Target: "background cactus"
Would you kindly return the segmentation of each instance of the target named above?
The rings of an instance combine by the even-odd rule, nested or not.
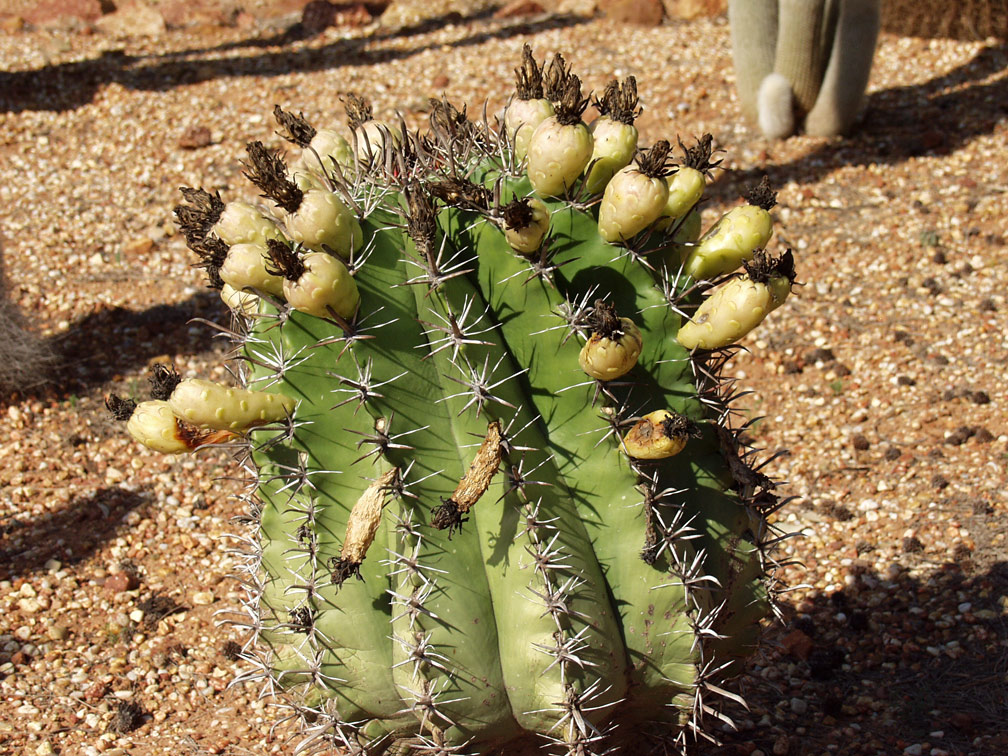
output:
[[[880,24],[880,0],[730,0],[728,8],[738,92],[744,112],[758,123],[764,134],[771,138],[788,137],[802,125],[806,133],[818,136],[844,135],[851,129],[860,111],[869,77]]]
[[[361,162],[301,161],[301,166],[329,166],[315,178],[355,215],[363,242],[324,250],[352,275],[355,312],[349,317],[334,300],[323,318],[251,285],[227,332],[235,339],[238,377],[251,389],[285,396],[273,405],[296,408],[245,428],[243,455],[254,534],[247,542],[247,659],[256,663],[250,675],[284,697],[306,724],[305,749],[342,745],[357,753],[520,753],[525,744],[564,754],[598,754],[648,733],[664,746],[693,738],[726,691],[719,685],[755,647],[760,621],[772,605],[774,534],[766,518],[781,505],[732,424],[733,385],[719,374],[733,346],[689,352],[674,337],[713,281],[697,281],[682,273],[682,224],[695,207],[613,244],[598,232],[599,195],[586,193],[583,174],[561,197],[535,197],[506,135],[445,102],[434,101],[427,134],[381,126],[367,134]],[[216,286],[229,250],[210,230],[224,206],[200,190],[186,189],[175,215]],[[297,189],[274,169],[283,161],[252,144],[247,174],[282,208]],[[543,207],[550,212],[549,230],[537,250],[512,250],[504,227],[538,222]],[[261,242],[268,275],[299,257],[310,272],[313,253],[269,239]],[[311,144],[311,126],[280,111],[281,132]],[[155,395],[178,393],[163,368],[153,377]],[[603,381],[581,368],[626,359]],[[683,163],[709,169],[710,138],[700,161],[684,147]],[[238,413],[233,394],[220,412]],[[758,253],[740,248],[740,264]],[[187,419],[204,410],[188,404]]]

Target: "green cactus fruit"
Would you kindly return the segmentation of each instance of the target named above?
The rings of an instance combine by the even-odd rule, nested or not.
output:
[[[692,318],[680,328],[676,337],[678,342],[688,349],[719,349],[735,343],[758,326],[769,313],[781,305],[790,292],[794,277],[793,264],[790,251],[777,260],[771,259],[763,251],[758,251],[752,263],[745,263],[746,273],[733,278],[719,287],[699,307]]]
[[[517,163],[523,162],[526,158],[531,137],[537,127],[545,120],[555,114],[554,106],[544,95],[542,69],[533,56],[529,44],[524,44],[522,64],[515,69],[516,81],[516,93],[508,104],[504,114],[505,131],[512,145],[512,153]]]
[[[359,292],[352,276],[344,263],[338,258],[327,253],[311,252],[302,256],[298,252],[279,242],[270,242],[269,253],[276,272],[283,276],[283,294],[289,306],[298,311],[321,318],[337,317],[347,321],[352,320],[360,301]]]
[[[220,292],[221,299],[229,309],[233,310],[249,318],[258,311],[259,303],[259,297],[252,293],[245,291],[236,289],[229,284],[223,282]]]
[[[280,297],[283,292],[283,279],[269,270],[268,248],[265,244],[255,243],[241,243],[231,246],[218,270],[218,274],[223,282],[239,292],[251,289]],[[271,243],[283,243],[270,239]]]
[[[756,250],[764,248],[774,232],[769,210],[776,204],[776,194],[770,187],[768,180],[765,176],[760,184],[747,192],[747,203],[730,210],[705,233],[691,250],[684,264],[684,272],[696,280],[712,279],[733,271],[752,258]]]
[[[638,132],[633,122],[640,113],[635,76],[629,76],[621,83],[615,80],[608,84],[602,97],[596,99],[594,105],[601,115],[590,127],[593,138],[593,152],[585,183],[586,191],[590,194],[602,193],[615,173],[630,164],[637,150]]]
[[[312,189],[305,192],[301,203],[297,211],[286,218],[286,228],[291,239],[317,252],[328,252],[339,256],[346,260],[359,249],[362,242],[362,234],[359,222],[350,210],[335,193],[322,189]]]
[[[655,228],[665,230],[697,208],[713,169],[720,166],[722,160],[714,160],[713,136],[706,132],[693,147],[686,147],[679,139],[679,146],[683,153],[678,168],[668,181],[668,201]]]
[[[721,685],[752,651],[773,597],[774,529],[767,519],[779,506],[771,481],[751,468],[753,453],[743,447],[720,370],[733,350],[691,351],[672,338],[699,300],[695,282],[651,264],[670,241],[669,233],[639,234],[613,245],[600,236],[596,203],[559,198],[584,177],[571,171],[549,192],[514,160],[508,136],[444,103],[427,134],[401,132],[399,144],[385,144],[383,161],[361,161],[331,186],[358,215],[364,244],[345,270],[359,296],[359,305],[336,318],[301,311],[294,291],[260,301],[256,312],[233,314],[238,374],[252,390],[269,390],[284,416],[247,434],[250,514],[246,661],[304,723],[303,751],[380,755],[557,753],[578,756],[685,748],[721,695],[737,698]],[[548,232],[531,253],[516,250],[506,230],[508,209],[524,202],[548,210]],[[252,147],[249,177],[270,188],[281,210],[295,198],[274,162]],[[578,83],[555,58],[546,75],[566,79],[566,100],[581,100]],[[192,246],[212,274],[197,228]],[[595,351],[601,337],[618,346],[611,355]]]
[[[637,362],[643,345],[641,332],[631,319],[617,317],[612,308],[603,301],[599,300],[591,317],[592,332],[579,355],[579,362],[583,370],[590,376],[600,381],[606,381],[619,378],[631,371]]]
[[[351,131],[353,150],[357,160],[364,164],[370,164],[377,161],[384,155],[387,148],[395,147],[399,140],[399,134],[383,121],[374,120],[371,104],[358,94],[350,92],[339,96],[345,107],[348,125]]]
[[[203,446],[231,441],[232,433],[202,429],[184,421],[175,414],[166,400],[150,400],[138,403],[111,394],[106,400],[106,405],[115,418],[126,423],[128,432],[134,439],[148,448],[161,453],[176,454],[192,452]]]
[[[331,129],[316,129],[307,122],[302,113],[296,114],[282,110],[278,104],[274,109],[274,116],[280,129],[279,134],[293,144],[301,148],[301,154],[291,171],[294,180],[302,190],[309,188],[325,188],[325,180],[329,176],[340,172],[344,168],[349,168],[355,163],[353,149],[347,140],[337,132]]]
[[[668,171],[667,165],[670,145],[666,140],[660,140],[650,149],[641,151],[635,163],[618,171],[606,187],[599,210],[599,234],[608,242],[619,242],[629,239],[648,228],[660,218],[666,206],[669,191],[665,176]]]
[[[180,382],[166,401],[176,416],[196,426],[212,429],[245,432],[256,426],[283,421],[294,412],[295,400],[282,394],[233,388],[201,379],[187,379]]]
[[[543,197],[557,197],[568,193],[578,180],[591,159],[593,148],[593,139],[588,127],[582,122],[581,117],[588,103],[588,99],[582,97],[580,81],[577,76],[569,75],[565,81],[562,98],[556,107],[556,115],[546,119],[537,127],[530,140],[527,159],[527,172],[532,188]]]
[[[550,210],[543,201],[535,197],[515,198],[502,210],[503,228],[505,236],[512,248],[517,252],[528,255],[538,251],[549,230]]]

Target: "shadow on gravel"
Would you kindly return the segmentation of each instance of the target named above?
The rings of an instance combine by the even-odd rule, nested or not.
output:
[[[149,497],[145,491],[133,492],[116,487],[102,487],[90,496],[76,498],[65,508],[47,514],[37,520],[17,517],[0,518],[0,579],[12,579],[19,576],[24,577],[44,569],[47,562],[54,559],[65,565],[77,563],[86,558],[127,527],[122,518],[129,512],[147,505]]]
[[[409,57],[443,45],[432,42],[411,47],[381,46],[381,41],[420,34],[447,24],[485,20],[490,12],[466,16],[449,14],[412,27],[361,38],[335,40],[321,47],[273,50],[255,55],[220,55],[226,52],[268,47],[285,47],[308,36],[296,26],[286,32],[265,39],[255,38],[216,47],[155,55],[131,56],[120,50],[103,52],[98,58],[52,65],[30,71],[0,72],[0,112],[18,112],[32,110],[61,111],[75,109],[91,102],[98,88],[113,82],[132,90],[161,91],[223,77],[272,76],[319,71],[337,67],[374,65]],[[586,19],[572,15],[553,15],[545,18],[491,27],[451,43],[455,47],[479,45],[488,40],[535,33],[585,23]],[[207,59],[191,60],[194,55],[217,55]]]
[[[699,749],[705,756],[747,754],[755,747],[766,753],[787,753],[794,756],[828,753],[855,755],[899,754],[912,745],[924,743],[953,755],[998,756],[1008,753],[1008,560],[1002,543],[998,559],[985,571],[975,570],[964,552],[948,555],[949,561],[938,565],[941,555],[920,554],[930,568],[921,579],[902,571],[894,577],[880,575],[863,567],[867,560],[854,561],[855,584],[840,592],[818,595],[795,606],[784,606],[788,624],[771,632],[761,660],[749,667],[754,674],[732,685],[748,700],[749,712],[737,707],[727,710],[736,723],[748,723],[738,732],[721,734],[726,747]],[[767,714],[772,724],[758,723]]]
[[[141,369],[154,357],[166,354],[194,354],[208,350],[213,331],[206,325],[188,323],[193,318],[204,318],[211,321],[226,323],[224,308],[216,291],[202,291],[179,303],[159,305],[140,311],[119,307],[108,307],[72,323],[67,331],[51,338],[51,349],[56,354],[57,368],[45,392],[62,397],[72,393],[84,393],[111,380],[116,375],[127,375]]]
[[[878,91],[870,95],[864,119],[850,138],[830,140],[809,154],[791,162],[727,174],[712,187],[712,194],[723,200],[734,200],[744,187],[758,182],[763,175],[768,175],[773,185],[782,186],[788,182],[813,183],[832,171],[847,166],[867,166],[873,164],[897,164],[914,157],[948,155],[979,136],[990,133],[1008,118],[1008,43],[1000,42],[982,48],[972,60],[949,72],[921,84]]]

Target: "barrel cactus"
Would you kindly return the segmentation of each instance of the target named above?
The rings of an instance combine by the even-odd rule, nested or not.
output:
[[[158,367],[152,377],[152,406],[109,398],[109,406],[136,428],[138,414],[168,424],[134,434],[156,449],[182,452],[224,442],[243,448],[251,516],[246,569],[249,679],[261,679],[303,722],[303,751],[381,754],[602,754],[631,743],[684,748],[729,693],[721,686],[757,644],[759,624],[773,605],[774,484],[757,470],[729,407],[736,392],[720,373],[737,340],[788,294],[793,276],[789,253],[773,259],[740,215],[731,234],[715,229],[717,251],[734,243],[738,271],[689,276],[683,266],[705,243],[695,219],[699,190],[690,203],[670,203],[667,184],[678,169],[702,181],[716,164],[709,135],[690,146],[661,141],[608,171],[621,180],[619,192],[588,191],[592,132],[579,121],[588,100],[559,55],[552,63],[555,114],[526,137],[547,192],[534,193],[526,165],[512,150],[515,129],[471,117],[445,100],[431,100],[430,126],[424,133],[353,116],[345,137],[318,133],[302,116],[276,109],[279,132],[302,151],[290,164],[257,142],[248,146],[244,172],[276,207],[272,217],[247,205],[227,206],[217,194],[186,187],[175,218],[232,311],[232,324],[219,327],[233,338],[241,387],[223,388]],[[524,88],[543,72],[528,50],[517,74]],[[565,130],[578,149],[551,156],[548,139]],[[707,291],[731,286],[720,306],[697,310]],[[611,222],[610,242],[599,235],[598,214],[604,200]],[[753,195],[768,209],[773,193],[765,184]],[[676,338],[692,312],[694,336]],[[364,101],[347,97],[358,116]]]

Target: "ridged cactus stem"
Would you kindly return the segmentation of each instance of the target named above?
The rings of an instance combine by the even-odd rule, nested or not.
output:
[[[801,124],[807,133],[819,136],[834,136],[848,133],[859,114],[870,72],[880,23],[880,0],[729,0],[729,15],[738,92],[744,113],[757,122],[767,137],[776,138],[789,136]]]
[[[832,136],[849,132],[863,104],[864,94],[869,80],[875,47],[880,27],[879,0],[846,0],[840,3],[839,12],[831,47],[832,51],[815,104],[804,121],[806,132],[815,136]]]
[[[764,78],[774,70],[778,28],[778,0],[729,0],[728,10],[737,93],[744,113],[750,120],[757,121],[759,113],[757,95]]]
[[[823,40],[823,28],[827,2],[823,0],[778,0],[778,29],[773,71],[783,76],[791,83],[795,107],[799,118],[811,110],[819,93],[832,39]]]

